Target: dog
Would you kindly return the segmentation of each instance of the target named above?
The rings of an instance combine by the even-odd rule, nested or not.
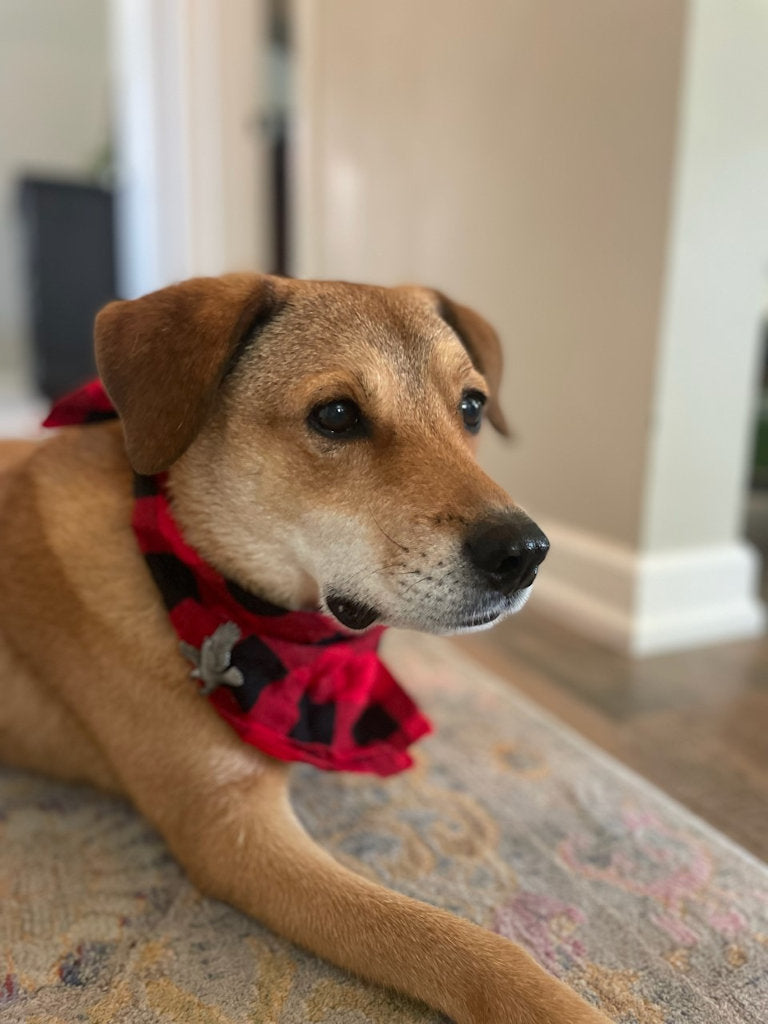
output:
[[[503,434],[507,429],[498,398],[502,354],[496,333],[480,315],[433,290],[414,286],[387,288],[249,274],[189,280],[137,299],[108,304],[95,319],[95,351],[107,406],[89,417],[102,422],[66,427],[43,441],[5,442],[0,449],[0,753],[5,762],[127,796],[161,834],[193,882],[205,893],[230,903],[290,940],[363,978],[419,999],[463,1024],[606,1024],[607,1018],[538,966],[519,946],[464,920],[376,885],[343,868],[309,838],[291,812],[283,747],[245,743],[214,698],[231,703],[246,675],[231,660],[240,632],[235,624],[181,645],[168,611],[190,595],[160,593],[148,566],[166,560],[136,533],[136,517],[172,515],[183,544],[265,622],[282,611],[325,623],[339,643],[364,644],[384,624],[446,635],[486,627],[523,605],[549,544],[539,529],[474,460],[482,418]],[[402,740],[391,761],[375,762],[382,774],[401,766],[406,743],[426,728],[397,692],[388,729]],[[375,666],[368,648],[339,654],[344,664]],[[378,743],[387,716],[379,706],[372,734]]]

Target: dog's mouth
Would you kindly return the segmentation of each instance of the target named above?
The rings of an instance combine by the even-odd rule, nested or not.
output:
[[[501,594],[497,592],[477,594],[450,610],[443,605],[438,605],[426,599],[414,606],[408,605],[399,610],[395,604],[394,609],[387,611],[347,594],[332,590],[326,593],[324,603],[326,609],[342,626],[354,631],[363,631],[376,623],[448,635],[485,629],[522,607],[530,596],[532,580],[526,580],[525,585],[509,594]]]
[[[489,625],[501,617],[505,609],[503,608],[498,608],[491,611],[475,614],[459,624],[458,629],[469,629],[482,626]]]
[[[458,621],[448,626],[447,632],[452,633],[470,632],[487,628],[508,615],[520,610],[527,601],[530,595],[531,589],[530,584],[515,591],[509,595],[505,595],[491,604],[485,602],[474,608],[467,608]]]
[[[379,613],[376,609],[350,598],[336,594],[329,594],[326,598],[327,607],[336,619],[347,628],[355,630],[363,630],[370,626],[379,617]]]

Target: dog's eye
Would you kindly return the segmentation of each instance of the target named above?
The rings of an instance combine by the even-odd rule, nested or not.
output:
[[[347,399],[335,399],[330,402],[316,406],[309,415],[308,422],[313,429],[322,435],[337,438],[345,438],[361,437],[366,433],[365,424],[361,411],[354,401]]]
[[[465,393],[459,406],[465,426],[469,432],[474,434],[478,432],[482,424],[483,412],[483,408],[486,402],[486,397],[480,392],[473,391]]]

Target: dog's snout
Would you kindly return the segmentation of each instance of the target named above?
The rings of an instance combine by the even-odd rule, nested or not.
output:
[[[465,541],[464,548],[470,562],[478,570],[497,588],[507,593],[527,588],[533,584],[539,566],[546,556],[549,548],[549,540],[529,517],[511,516],[480,521],[473,526]]]

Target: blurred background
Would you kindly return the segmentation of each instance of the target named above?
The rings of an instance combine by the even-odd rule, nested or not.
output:
[[[765,334],[768,263],[768,3],[757,0],[387,0],[0,0],[0,427],[5,433],[32,430],[45,403],[91,373],[90,326],[95,308],[113,296],[131,297],[193,274],[248,268],[385,283],[423,281],[475,307],[497,325],[506,349],[505,407],[517,435],[512,446],[487,437],[483,458],[491,471],[549,532],[553,547],[528,611],[490,635],[465,641],[477,655],[537,676],[530,692],[632,763],[643,728],[656,721],[641,768],[653,776],[664,728],[674,737],[700,727],[698,764],[729,756],[749,759],[750,783],[718,794],[721,805],[753,785],[768,787],[768,651],[764,631],[762,560],[768,552],[768,401]],[[707,801],[689,766],[690,804]]]

